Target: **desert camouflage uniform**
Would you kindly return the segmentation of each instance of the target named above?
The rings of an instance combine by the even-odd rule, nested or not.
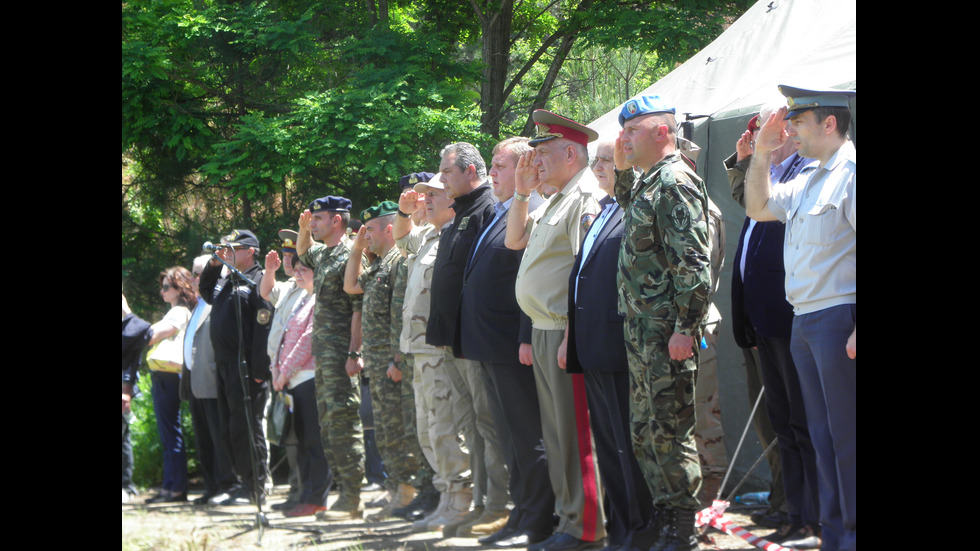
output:
[[[363,292],[362,325],[362,348],[365,370],[370,379],[371,398],[374,411],[376,443],[388,476],[387,482],[390,488],[396,488],[400,484],[414,485],[419,469],[418,445],[415,430],[406,433],[403,417],[402,394],[403,383],[392,381],[386,374],[389,365],[399,348],[392,345],[391,326],[392,295],[398,266],[403,260],[397,247],[393,247],[382,257],[377,258],[359,275],[358,282]]]
[[[619,312],[626,317],[625,336],[630,372],[632,433],[634,452],[647,481],[656,506],[688,510],[700,508],[697,496],[701,481],[701,471],[694,436],[695,419],[694,393],[702,326],[708,309],[710,284],[707,211],[707,194],[703,183],[675,152],[660,161],[647,174],[639,175],[628,169],[618,176],[615,189],[617,200],[624,209],[624,231],[619,260]],[[670,360],[667,343],[675,331],[694,338],[694,357],[683,361]]]
[[[352,242],[345,236],[340,244],[331,248],[317,242],[300,258],[314,267],[314,328],[312,347],[316,363],[315,383],[322,444],[330,466],[341,487],[338,504],[357,507],[364,472],[362,431],[359,418],[360,396],[356,377],[352,378],[347,375],[346,368],[351,336],[351,320],[353,312],[361,310],[361,297],[343,292],[343,280]]]
[[[433,485],[440,492],[456,492],[473,485],[468,450],[462,444],[452,408],[454,387],[451,378],[458,370],[448,368],[446,362],[454,362],[455,358],[447,357],[443,348],[426,344],[425,339],[429,316],[431,295],[430,290],[435,261],[440,241],[440,229],[428,224],[413,229],[395,243],[406,254],[407,280],[413,284],[406,293],[400,342],[400,349],[413,366],[415,375],[414,384],[418,439],[426,461],[434,471]]]
[[[695,400],[696,420],[695,437],[703,475],[702,502],[709,501],[717,494],[717,487],[727,467],[727,455],[723,439],[723,429],[721,417],[717,371],[718,357],[717,349],[721,320],[721,314],[713,302],[713,298],[719,286],[721,272],[725,258],[725,231],[720,209],[708,197],[709,215],[708,220],[711,275],[711,300],[703,329],[705,348],[700,350]]]
[[[401,383],[401,412],[404,434],[417,435],[416,402],[414,388],[415,368],[412,356],[400,348],[400,338],[403,326],[403,309],[407,290],[408,276],[408,261],[403,255],[395,264],[395,275],[390,308],[390,341],[393,350],[402,352],[402,360],[399,366],[402,378]],[[416,490],[432,487],[434,472],[427,461],[423,461],[424,453],[418,438],[411,438],[407,445],[415,444],[416,448],[411,452],[418,458],[419,470],[415,478]]]

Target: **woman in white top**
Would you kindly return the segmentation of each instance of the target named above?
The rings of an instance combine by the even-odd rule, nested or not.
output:
[[[160,274],[161,296],[164,301],[170,304],[171,308],[162,320],[151,326],[152,335],[148,346],[160,343],[159,351],[167,350],[166,356],[169,362],[153,359],[154,351],[148,353],[148,362],[151,372],[151,391],[158,429],[163,449],[163,484],[160,493],[145,502],[153,503],[186,501],[188,484],[186,451],[181,430],[180,400],[179,396],[180,376],[183,354],[183,337],[197,300],[193,287],[193,278],[190,272],[182,267],[171,267]]]

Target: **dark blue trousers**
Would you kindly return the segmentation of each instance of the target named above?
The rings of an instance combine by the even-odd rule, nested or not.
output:
[[[816,456],[810,436],[803,394],[798,373],[792,358],[790,340],[766,337],[757,333],[756,340],[762,378],[765,389],[765,406],[773,432],[778,438],[778,445],[781,464],[781,473],[788,516],[795,522],[801,522],[814,526],[819,525],[819,507],[817,485]]]
[[[810,436],[814,447],[816,458],[823,546],[822,551],[856,550],[856,361],[847,357],[845,348],[847,340],[856,325],[856,304],[838,306],[794,317],[791,350],[800,378]]]
[[[158,430],[161,440],[163,451],[163,489],[175,494],[186,493],[188,488],[186,451],[182,434],[179,390],[180,382],[180,374],[151,371],[151,391]]]

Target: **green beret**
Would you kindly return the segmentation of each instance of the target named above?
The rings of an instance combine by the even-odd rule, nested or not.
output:
[[[377,205],[364,210],[361,214],[361,220],[365,223],[372,219],[382,216],[394,214],[398,211],[398,204],[391,201],[383,201]]]

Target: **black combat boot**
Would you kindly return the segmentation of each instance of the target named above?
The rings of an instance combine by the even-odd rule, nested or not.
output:
[[[435,509],[439,501],[439,493],[432,485],[427,485],[423,490],[417,493],[415,497],[409,504],[404,507],[396,508],[392,510],[392,515],[403,518],[410,521],[414,521],[420,519]]]
[[[695,520],[696,511],[689,509],[672,509],[664,510],[666,524],[661,539],[650,551],[698,551],[700,548],[698,544]]]

